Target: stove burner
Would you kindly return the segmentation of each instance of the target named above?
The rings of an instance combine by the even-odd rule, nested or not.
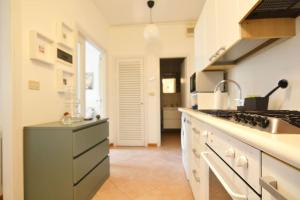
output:
[[[279,110],[259,111],[251,111],[217,110],[199,110],[201,112],[229,120],[249,126],[258,129],[266,131],[273,133],[300,133],[300,112],[298,111]]]

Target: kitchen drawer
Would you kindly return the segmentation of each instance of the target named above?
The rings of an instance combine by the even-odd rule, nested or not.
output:
[[[236,139],[218,130],[211,127],[209,131],[207,144],[214,149],[215,152],[230,166],[246,181],[261,195],[261,188],[259,184],[259,179],[261,176],[261,151]]]
[[[262,177],[263,181],[271,182],[276,183],[277,186],[275,190],[276,190],[284,197],[289,200],[299,200],[300,198],[300,170],[292,167],[287,164],[268,155],[263,153],[262,158]],[[262,199],[265,200],[271,200],[276,199],[274,194],[264,185],[263,184]],[[299,155],[294,155],[297,156]]]
[[[194,200],[200,200],[200,184],[202,180],[202,177],[200,175],[200,169],[195,162],[195,160],[194,159],[191,166],[192,168],[191,173],[190,184],[194,198]]]
[[[93,126],[83,129],[79,130],[75,130],[74,132],[73,141],[74,139],[73,148],[73,156],[77,156],[83,152],[94,146],[108,137],[108,122],[104,123]]]
[[[108,155],[109,151],[109,143],[107,139],[95,147],[82,155],[81,155],[73,161],[74,163],[74,176],[73,174],[74,183],[76,183],[83,177],[91,170],[102,160]]]
[[[82,180],[79,184],[74,187],[74,200],[88,200],[92,198],[99,188],[105,181],[109,176],[109,157],[106,157],[95,169]]]
[[[168,120],[170,119],[164,119],[163,121],[163,125],[164,129],[180,129],[181,127],[181,120],[179,119],[174,119]]]

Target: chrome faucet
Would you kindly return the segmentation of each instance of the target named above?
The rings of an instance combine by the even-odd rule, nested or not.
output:
[[[214,90],[214,93],[216,93],[222,84],[227,83],[225,82],[232,83],[237,86],[237,87],[239,91],[239,98],[235,100],[239,101],[238,102],[238,106],[241,106],[243,104],[242,95],[242,91],[241,87],[237,82],[233,80],[227,79],[228,80],[223,80],[219,82],[216,86]]]

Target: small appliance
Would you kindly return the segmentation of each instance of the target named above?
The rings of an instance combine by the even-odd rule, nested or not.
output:
[[[218,83],[224,79],[224,72],[220,71],[216,71],[212,72],[195,72],[190,78],[190,85],[191,101],[192,109],[213,109],[214,107],[214,91],[215,87]],[[224,88],[220,90],[224,90]]]
[[[222,71],[215,71],[203,72],[197,71],[199,72],[195,72],[190,78],[190,93],[213,93],[216,85],[221,81],[224,79],[224,72]]]

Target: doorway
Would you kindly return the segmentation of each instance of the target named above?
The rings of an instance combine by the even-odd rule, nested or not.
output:
[[[105,54],[104,50],[99,47],[91,41],[86,39],[83,35],[80,35],[77,45],[77,81],[76,79],[77,96],[79,103],[81,115],[87,118],[93,118],[97,115],[103,116],[106,115],[105,110],[105,103],[104,101],[106,92],[105,91],[106,86],[105,85],[105,70]]]
[[[185,89],[184,85],[186,66],[185,58],[164,58],[160,60],[160,97],[161,129],[161,142],[162,146],[167,145],[173,145],[169,143],[172,143],[177,146],[180,141],[181,119],[181,115],[177,108],[182,106],[184,102]]]

